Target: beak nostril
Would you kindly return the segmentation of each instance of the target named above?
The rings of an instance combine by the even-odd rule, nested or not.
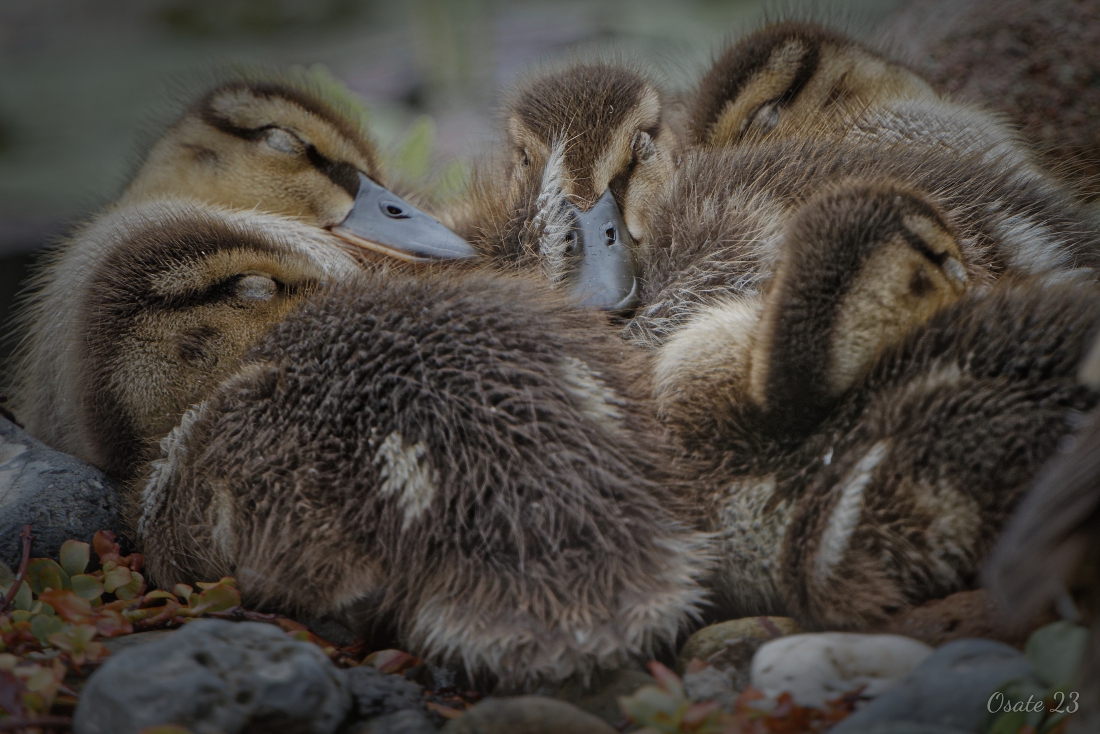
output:
[[[606,244],[610,246],[616,243],[617,237],[617,233],[616,228],[612,225],[608,225],[605,229],[604,236],[605,234]]]
[[[405,208],[392,201],[382,201],[379,203],[382,213],[386,216],[393,219],[405,219],[410,217],[410,215],[405,209]]]

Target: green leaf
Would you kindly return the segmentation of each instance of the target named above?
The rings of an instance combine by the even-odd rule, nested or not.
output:
[[[1018,734],[1019,730],[1027,724],[1027,715],[1023,712],[1012,712],[1010,713],[1004,713],[998,716],[990,728],[985,730],[986,734]]]
[[[62,590],[71,588],[68,575],[60,565],[51,559],[41,558],[35,558],[30,561],[27,568],[26,580],[29,582],[34,593],[40,594],[47,588]]]
[[[218,585],[191,597],[192,605],[190,610],[193,615],[204,613],[223,611],[240,604],[240,594],[233,586],[223,585]]]
[[[79,574],[71,578],[72,591],[82,598],[91,601],[100,597],[104,592],[104,585],[100,580],[91,575]]]
[[[141,594],[144,589],[144,583],[142,575],[137,572],[130,572],[131,580],[126,584],[115,589],[114,592],[117,598],[126,600],[130,600],[134,599]]]
[[[1025,654],[1043,683],[1052,688],[1066,685],[1072,682],[1083,657],[1089,634],[1087,629],[1065,621],[1060,621],[1045,626],[1034,632],[1026,643]]]
[[[44,645],[48,645],[50,636],[61,631],[64,625],[63,621],[60,617],[37,614],[30,619],[31,633]]]
[[[2,588],[6,591],[14,581],[15,575],[7,565],[0,560],[0,588]]]
[[[132,580],[132,573],[129,568],[122,566],[117,566],[107,569],[105,564],[104,588],[106,592],[113,593],[119,588],[130,584]]]
[[[30,611],[33,603],[32,589],[25,579],[21,584],[19,589],[14,597],[12,606],[16,610]]]
[[[64,570],[70,577],[84,573],[90,560],[90,544],[74,540],[67,540],[60,549],[60,564]]]

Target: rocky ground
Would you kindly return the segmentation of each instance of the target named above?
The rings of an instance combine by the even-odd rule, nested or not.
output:
[[[791,618],[763,617],[729,620],[696,631],[680,645],[675,672],[655,661],[644,668],[607,671],[589,685],[569,681],[538,696],[496,698],[490,690],[472,690],[462,671],[441,668],[400,650],[373,650],[333,620],[296,620],[243,610],[232,578],[162,591],[148,588],[141,574],[142,556],[119,545],[118,494],[110,479],[80,461],[42,445],[5,418],[0,419],[0,579],[0,709],[0,731],[18,730],[20,720],[80,734],[423,734],[439,730],[452,734],[600,734],[621,731],[732,734],[787,732],[950,734],[1017,731],[1026,723],[1056,725],[1057,715],[1043,711],[1015,721],[1012,704],[1069,689],[1084,647],[1087,631],[1066,622],[1037,619],[1024,630],[1002,627],[983,591],[963,592],[923,606],[895,620],[889,634],[805,633]],[[991,696],[1008,705],[1008,713],[989,714]],[[27,523],[32,532],[18,532],[17,522]]]

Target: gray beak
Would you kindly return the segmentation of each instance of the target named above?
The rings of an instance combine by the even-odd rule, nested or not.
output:
[[[359,177],[359,189],[351,211],[342,223],[332,228],[332,232],[355,245],[408,261],[421,261],[474,258],[478,254],[465,240],[429,215],[418,209],[361,173]]]
[[[608,189],[586,213],[573,206],[574,223],[572,232],[574,252],[582,256],[575,272],[571,296],[583,306],[608,310],[631,309],[638,304],[636,272],[632,253],[635,243],[627,229],[618,206]]]

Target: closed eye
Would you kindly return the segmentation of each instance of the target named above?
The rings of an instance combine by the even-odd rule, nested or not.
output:
[[[778,100],[769,100],[758,107],[742,121],[740,133],[742,137],[751,130],[755,133],[764,134],[774,129],[778,122],[779,116],[779,107]]]
[[[291,132],[279,127],[270,127],[264,132],[263,139],[268,147],[279,152],[291,155],[302,155],[305,151],[306,147],[303,141]]]

